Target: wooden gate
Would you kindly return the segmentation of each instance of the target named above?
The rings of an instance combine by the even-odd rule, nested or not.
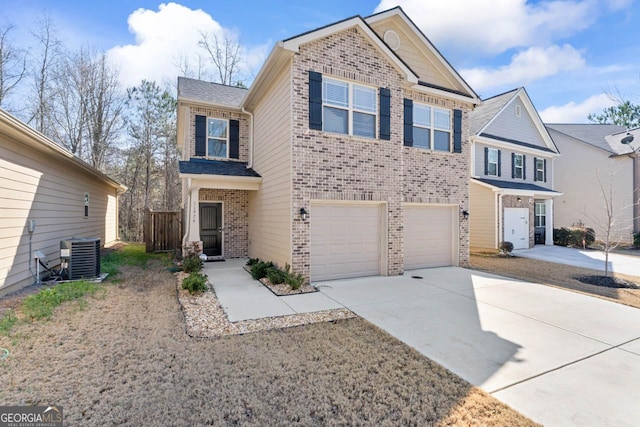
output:
[[[182,234],[182,215],[180,211],[174,212],[169,212],[153,211],[147,210],[145,215],[144,232],[144,238],[146,246],[146,252],[168,252],[181,249]]]

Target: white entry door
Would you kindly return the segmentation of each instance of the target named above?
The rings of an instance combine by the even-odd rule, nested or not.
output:
[[[504,208],[504,234],[503,241],[509,242],[513,243],[514,249],[529,249],[529,209],[525,208]]]

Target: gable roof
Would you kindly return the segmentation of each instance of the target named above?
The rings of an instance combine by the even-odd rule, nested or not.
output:
[[[240,108],[248,92],[248,89],[225,85],[184,77],[178,77],[178,83],[177,94],[179,100],[186,100],[231,107]]]
[[[482,101],[482,104],[470,112],[470,131],[471,135],[482,136],[499,140],[504,142],[515,143],[522,146],[528,146],[532,148],[536,148],[558,154],[559,151],[537,111],[524,87],[519,88],[500,94]],[[538,147],[528,143],[503,137],[502,135],[489,135],[484,132],[491,124],[504,111],[519,97],[527,113],[533,122],[540,136],[546,145],[546,147]]]
[[[618,142],[626,135],[626,128],[622,126],[607,124],[583,123],[577,123],[575,124],[546,124],[547,128],[573,138],[574,139],[608,152],[612,154],[625,154],[629,152],[629,147]],[[622,134],[617,138],[613,137],[614,133],[616,135]]]
[[[123,193],[128,188],[89,164],[85,162],[65,148],[55,142],[5,111],[0,108],[0,133],[10,138],[36,150],[45,153],[55,159],[74,168],[79,169]]]

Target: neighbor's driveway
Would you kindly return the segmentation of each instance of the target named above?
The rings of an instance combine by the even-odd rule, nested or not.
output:
[[[557,263],[593,269],[604,271],[605,265],[605,256],[602,251],[594,250],[583,250],[558,246],[550,246],[538,245],[533,248],[513,251],[513,255],[528,258]],[[635,276],[640,276],[640,257],[615,253],[609,253],[609,270],[618,273]]]
[[[551,287],[519,281],[476,271],[453,267],[408,271],[404,276],[359,278],[318,283],[320,291],[475,385],[479,386],[534,420],[547,425],[578,425],[611,426],[637,425],[640,418],[637,407],[640,400],[640,310],[611,302]]]

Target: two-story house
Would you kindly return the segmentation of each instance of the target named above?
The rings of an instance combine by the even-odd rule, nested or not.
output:
[[[184,157],[180,163],[185,219],[184,245],[197,245],[211,258],[256,257],[283,265],[287,264],[311,281],[370,275],[398,275],[411,268],[468,264],[469,113],[481,100],[399,7],[367,17],[356,16],[276,43],[249,90],[183,78],[178,80],[178,141]]]
[[[518,88],[485,100],[471,114],[471,125],[470,240],[473,248],[499,248],[500,242],[507,241],[513,243],[515,249],[529,248],[536,244],[553,245],[553,200],[561,194],[554,190],[554,163],[559,154],[558,150],[544,125],[524,88]]]

